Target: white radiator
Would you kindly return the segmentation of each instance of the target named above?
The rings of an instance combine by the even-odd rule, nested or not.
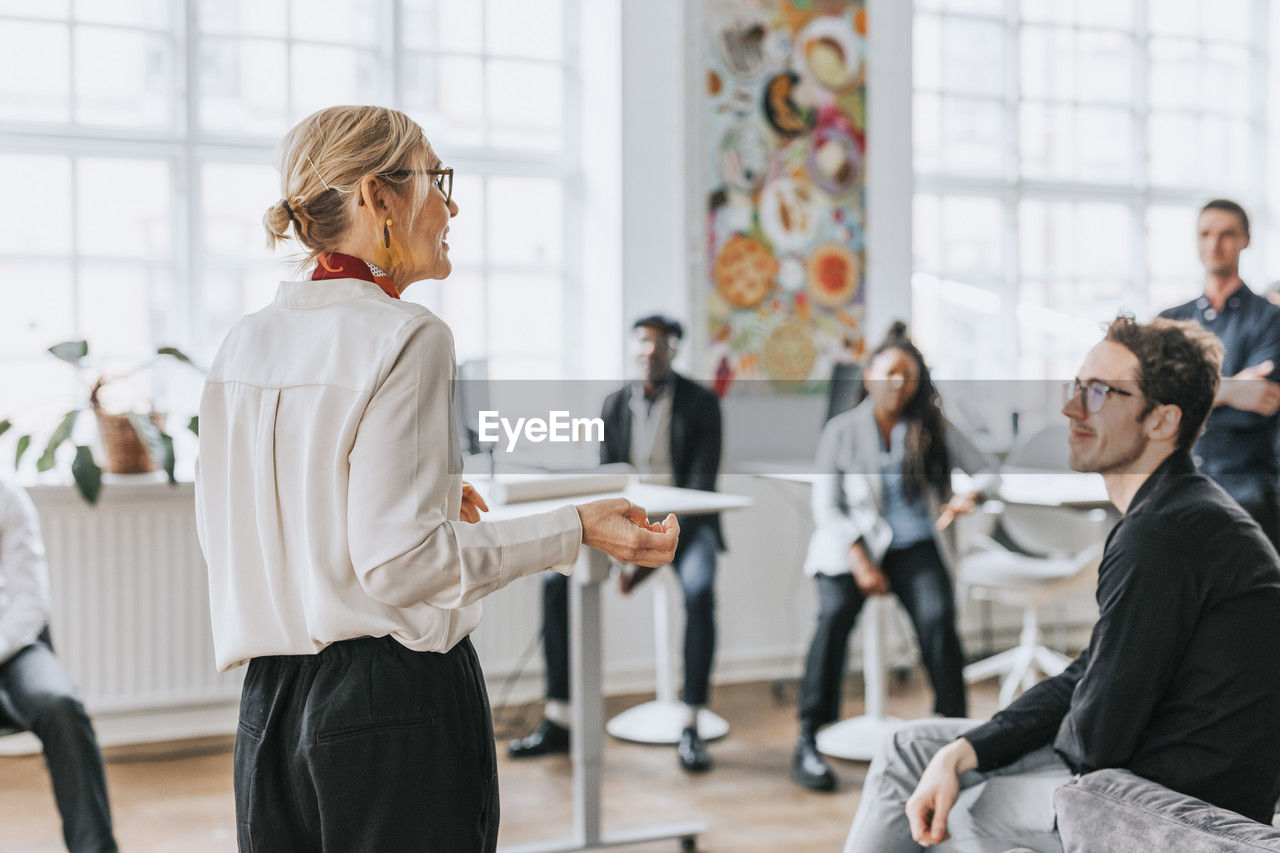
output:
[[[192,484],[109,481],[96,508],[88,506],[70,486],[36,486],[28,489],[39,514],[49,563],[52,600],[51,631],[55,650],[68,668],[106,744],[233,732],[242,670],[218,675],[214,663],[205,571],[195,531]],[[0,749],[8,753],[24,746],[5,740]]]

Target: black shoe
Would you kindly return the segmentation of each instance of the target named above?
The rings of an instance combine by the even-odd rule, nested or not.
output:
[[[568,752],[570,744],[570,733],[568,728],[544,718],[538,728],[531,734],[523,738],[512,740],[508,747],[508,755],[512,758],[524,758]]]
[[[694,727],[686,727],[682,732],[677,748],[677,754],[681,768],[688,772],[695,773],[705,772],[711,768],[712,762],[703,740]]]
[[[791,773],[794,780],[803,787],[810,790],[824,792],[834,791],[836,784],[836,777],[817,749],[813,733],[802,733],[797,742],[794,754]]]

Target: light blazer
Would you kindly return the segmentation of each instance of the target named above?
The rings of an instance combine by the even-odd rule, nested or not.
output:
[[[892,539],[892,531],[884,517],[883,491],[879,457],[882,441],[874,418],[872,401],[867,399],[852,409],[834,417],[826,425],[821,436],[816,458],[817,471],[820,476],[812,489],[812,508],[815,527],[804,565],[806,574],[840,575],[850,571],[848,552],[853,543],[861,540],[872,562],[880,563]],[[977,448],[961,432],[947,424],[946,441],[952,468],[958,468],[975,477],[974,489],[984,492],[993,491],[999,484],[995,460]],[[930,519],[937,519],[943,505],[941,491],[930,486],[923,497]],[[948,538],[935,531],[934,537],[944,561],[951,565],[954,556]]]

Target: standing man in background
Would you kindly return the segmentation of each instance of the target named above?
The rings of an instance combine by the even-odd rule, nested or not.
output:
[[[1204,291],[1199,298],[1162,312],[1159,316],[1179,320],[1193,320],[1220,339],[1224,349],[1222,376],[1228,381],[1221,382],[1203,433],[1192,452],[1199,469],[1218,483],[1260,524],[1268,539],[1280,549],[1280,505],[1277,501],[1277,483],[1280,473],[1276,452],[1277,414],[1280,409],[1280,391],[1275,370],[1280,363],[1280,308],[1249,289],[1239,276],[1239,257],[1250,242],[1249,219],[1244,209],[1234,201],[1216,198],[1202,207],[1197,224],[1199,257],[1205,268]]]
[[[53,653],[49,637],[50,601],[48,571],[35,508],[23,489],[0,480],[0,716],[39,737],[62,821],[64,842],[72,853],[105,853],[118,850],[113,835],[102,756],[89,717],[63,664]]]
[[[601,446],[601,464],[627,462],[636,467],[645,482],[709,491],[715,490],[721,455],[721,418],[718,398],[711,391],[675,372],[671,366],[684,330],[678,321],[660,314],[639,318],[633,325],[633,351],[639,378],[610,395],[603,405],[604,441]],[[712,762],[697,728],[697,713],[707,704],[716,637],[714,586],[718,551],[725,548],[718,515],[695,515],[682,520],[682,535],[672,564],[683,589],[686,610],[683,701],[688,713],[676,751],[681,768],[689,772],[708,771]],[[569,751],[568,582],[563,576],[543,579],[543,644],[546,663],[547,699],[544,719],[534,732],[509,744],[509,756],[519,758]],[[653,569],[632,565],[624,567],[618,581],[622,592],[630,593]]]

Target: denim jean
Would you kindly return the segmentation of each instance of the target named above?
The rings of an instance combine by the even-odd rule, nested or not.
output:
[[[708,702],[710,677],[716,642],[715,601],[715,582],[717,559],[717,542],[714,529],[709,525],[697,527],[681,545],[673,565],[682,586],[686,614],[684,638],[684,670],[683,701],[692,705],[704,705]],[[568,578],[557,573],[547,572],[543,584],[543,646],[546,665],[546,698],[565,702],[569,701],[569,649]]]
[[[48,645],[37,641],[0,666],[0,704],[19,726],[32,732],[40,739],[51,780],[56,803],[62,819],[64,841],[70,851],[115,851],[117,846],[113,836],[103,762],[91,722],[66,669]]]
[[[903,603],[916,629],[922,658],[934,690],[936,712],[945,717],[964,717],[968,711],[963,676],[963,655],[956,630],[955,598],[951,579],[932,540],[887,553],[880,567],[889,579],[892,593]],[[807,656],[800,692],[799,713],[802,728],[809,731],[838,720],[849,638],[865,598],[850,573],[836,576],[817,575],[819,617]]]

